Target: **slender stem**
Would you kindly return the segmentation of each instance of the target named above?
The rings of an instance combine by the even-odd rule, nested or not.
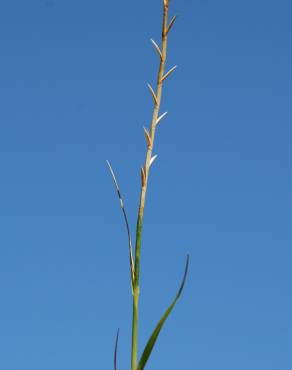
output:
[[[143,169],[145,177],[142,183],[138,213],[136,232],[135,259],[135,275],[133,291],[133,306],[132,329],[132,343],[131,366],[131,370],[137,370],[138,340],[138,319],[139,297],[140,258],[143,220],[146,196],[147,188],[150,166],[155,136],[156,125],[160,107],[162,95],[162,87],[163,83],[162,78],[164,74],[167,50],[167,42],[168,10],[168,0],[163,0],[163,12],[162,35],[161,55],[157,79],[156,92],[155,91],[156,98],[154,102],[154,106],[153,111],[150,129],[151,144],[147,148],[145,163]]]

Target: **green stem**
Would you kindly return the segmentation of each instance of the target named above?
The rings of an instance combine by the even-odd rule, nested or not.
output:
[[[157,79],[156,94],[156,100],[154,105],[150,129],[151,146],[148,144],[144,168],[145,174],[145,178],[142,182],[137,222],[136,233],[135,256],[134,280],[133,293],[133,305],[132,328],[132,342],[131,365],[131,370],[137,370],[138,344],[138,323],[139,301],[139,289],[140,267],[140,259],[142,235],[142,231],[144,211],[146,196],[149,172],[155,136],[156,125],[160,108],[162,93],[162,85],[163,83],[162,78],[164,74],[166,58],[167,48],[168,7],[168,0],[163,0],[163,12],[162,35],[161,55]]]
[[[136,370],[137,369],[137,365],[138,345],[138,311],[139,291],[136,289],[134,289],[133,298],[133,310],[132,325],[132,349],[131,368],[132,370]]]

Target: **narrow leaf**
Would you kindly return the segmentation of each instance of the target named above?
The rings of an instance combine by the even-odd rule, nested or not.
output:
[[[137,370],[143,370],[147,362],[155,344],[163,325],[166,320],[174,307],[181,294],[184,287],[185,282],[188,270],[189,260],[189,256],[187,256],[187,257],[184,274],[180,287],[172,303],[171,304],[167,309],[157,325],[150,338],[145,348],[141,357],[138,365]]]
[[[162,60],[162,53],[159,47],[156,42],[152,39],[150,39],[155,49],[159,55]]]
[[[158,103],[156,95],[151,85],[149,83],[147,84],[150,91],[155,104],[157,105]]]
[[[150,159],[149,168],[151,166],[157,157],[159,155],[155,155]]]
[[[159,116],[156,122],[156,125],[166,116],[168,112],[165,112]]]
[[[148,148],[151,147],[152,147],[152,140],[148,131],[145,127],[143,127],[144,131],[147,144]]]
[[[116,190],[118,197],[120,201],[120,206],[122,210],[126,227],[128,239],[129,255],[130,264],[131,276],[131,282],[132,292],[133,294],[134,274],[135,276],[134,267],[133,250],[132,245],[131,234],[128,220],[120,190],[117,180],[111,165],[109,161],[108,160],[106,161],[110,171]]]
[[[174,23],[177,18],[176,14],[171,20],[167,28],[166,34],[167,33],[168,34]]]
[[[176,66],[172,67],[161,79],[161,82],[163,82],[167,77],[171,75],[173,71],[178,67]]]
[[[114,370],[117,370],[117,353],[118,349],[119,333],[119,328],[117,331],[115,343],[114,358]]]

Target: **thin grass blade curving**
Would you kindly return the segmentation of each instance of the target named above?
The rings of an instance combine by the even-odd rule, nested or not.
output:
[[[117,353],[118,349],[119,333],[119,328],[117,331],[115,343],[114,358],[114,370],[117,370]]]
[[[166,320],[174,307],[180,296],[183,290],[187,275],[188,271],[189,261],[189,256],[187,256],[184,274],[180,287],[174,299],[171,304],[167,309],[162,317],[158,323],[149,340],[145,348],[141,357],[138,365],[137,370],[143,370],[150,356],[155,344],[161,330]]]

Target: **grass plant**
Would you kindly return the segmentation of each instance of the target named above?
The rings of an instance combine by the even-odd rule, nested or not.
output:
[[[157,126],[161,121],[166,116],[167,112],[161,114],[160,109],[163,87],[166,80],[175,70],[175,66],[166,71],[166,63],[168,39],[169,34],[176,20],[176,15],[169,20],[169,0],[162,0],[163,9],[162,24],[161,47],[151,38],[151,42],[159,58],[159,66],[157,74],[157,79],[155,89],[148,83],[148,88],[153,101],[153,109],[152,116],[149,128],[143,128],[146,142],[146,151],[145,162],[141,170],[141,185],[136,228],[135,249],[133,247],[129,223],[123,200],[115,174],[109,161],[107,162],[119,199],[122,212],[126,227],[128,239],[128,247],[130,271],[130,276],[133,302],[132,313],[132,331],[131,354],[131,370],[143,370],[145,367],[161,330],[167,318],[181,295],[185,282],[188,270],[189,260],[189,256],[187,256],[183,278],[177,294],[159,321],[151,335],[139,359],[138,358],[138,335],[139,313],[139,297],[141,252],[143,221],[145,205],[150,169],[158,155],[153,155],[154,144]],[[118,347],[119,331],[117,332],[114,355],[114,369],[117,370],[117,351]]]

